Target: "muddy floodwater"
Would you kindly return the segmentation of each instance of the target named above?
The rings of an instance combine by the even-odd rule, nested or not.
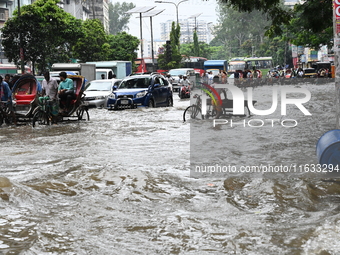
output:
[[[108,111],[104,109],[90,109],[90,121],[62,123],[57,125],[35,128],[30,125],[0,127],[1,156],[0,179],[0,254],[103,254],[285,254],[289,255],[310,254],[340,254],[340,183],[333,179],[310,179],[302,176],[282,178],[253,178],[245,176],[217,176],[194,178],[190,177],[190,125],[209,125],[207,120],[182,123],[183,110],[190,104],[189,100],[181,100],[174,94],[174,107],[149,109],[145,108],[119,111]],[[254,132],[253,137],[260,137],[254,146],[241,142],[242,128],[234,128],[229,147],[230,153],[216,155],[222,161],[227,154],[232,164],[267,161],[276,164],[283,162],[317,162],[315,148],[317,138],[327,131],[335,128],[334,97],[334,83],[320,85],[306,85],[311,92],[313,101],[308,107],[314,118],[306,118],[299,128],[284,129],[286,142],[275,132]],[[271,91],[265,87],[258,87],[259,95],[270,99]],[[309,141],[301,141],[298,137],[306,137],[306,133],[311,135]],[[271,103],[258,98],[259,102]]]

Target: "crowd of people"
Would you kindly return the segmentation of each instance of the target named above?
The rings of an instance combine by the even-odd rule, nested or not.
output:
[[[267,74],[267,78],[302,78],[305,76],[306,72],[306,69],[305,71],[301,68],[296,69],[294,68],[284,68],[286,69],[281,68],[277,68],[273,70],[270,70]],[[322,68],[317,71],[315,71],[315,76],[319,78],[330,78],[331,76],[331,72],[329,69],[325,68]],[[314,71],[312,67],[310,70],[313,71]]]

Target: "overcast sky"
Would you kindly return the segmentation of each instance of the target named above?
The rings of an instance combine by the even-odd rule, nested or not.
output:
[[[183,19],[187,19],[191,16],[196,15],[202,13],[196,20],[204,20],[208,22],[213,22],[213,24],[217,24],[217,20],[216,9],[217,5],[216,0],[210,0],[206,1],[202,0],[189,0],[189,1],[180,3],[178,6],[179,20]],[[153,10],[160,10],[165,9],[162,13],[152,18],[153,34],[154,40],[160,39],[160,23],[170,20],[176,21],[176,8],[174,4],[166,3],[155,3],[155,0],[111,0],[113,4],[117,2],[123,3],[124,2],[130,3],[134,3],[136,7],[151,6],[156,6]],[[136,37],[140,38],[140,23],[139,14],[136,13],[131,15],[129,26],[130,30],[126,32],[128,32]],[[143,38],[149,41],[151,36],[150,27],[150,18],[142,18],[142,28]],[[172,2],[176,4],[180,1],[178,0],[164,0],[162,1]]]

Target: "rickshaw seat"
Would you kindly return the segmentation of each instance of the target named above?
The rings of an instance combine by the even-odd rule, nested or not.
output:
[[[25,105],[29,104],[34,100],[36,96],[35,94],[31,94],[27,95],[17,94],[16,96],[15,94],[16,104],[21,105]]]

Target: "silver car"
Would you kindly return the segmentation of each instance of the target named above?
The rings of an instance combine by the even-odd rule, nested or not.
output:
[[[94,80],[88,83],[86,87],[85,94],[85,103],[90,107],[92,107],[103,108],[107,99],[108,95],[112,94],[112,90],[113,86],[114,86],[118,87],[121,81],[121,79],[102,79],[98,80]]]

